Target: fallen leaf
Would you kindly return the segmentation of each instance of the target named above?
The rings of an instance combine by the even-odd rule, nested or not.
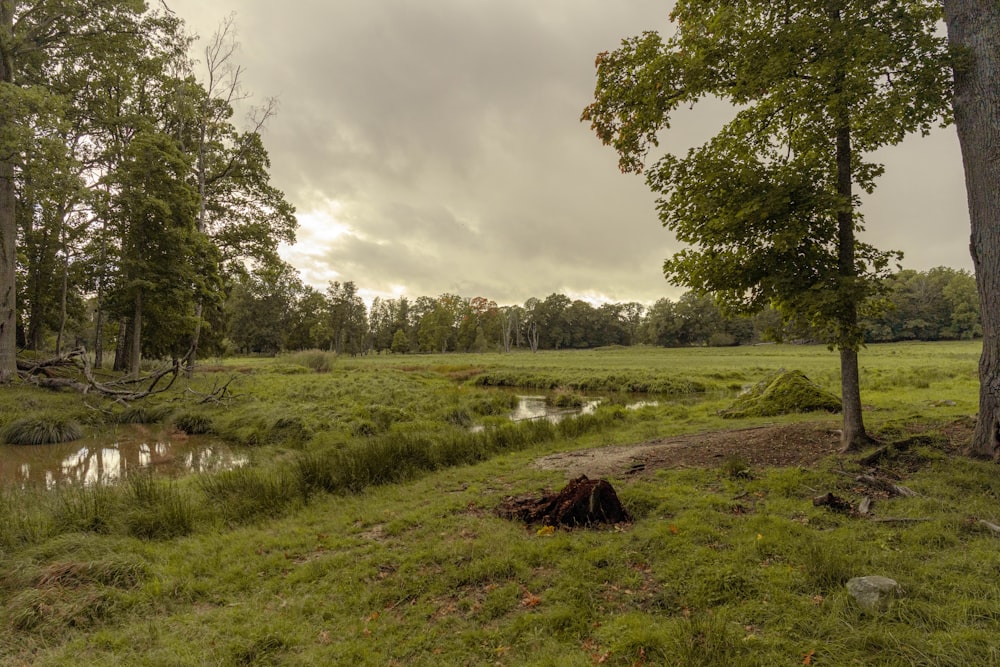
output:
[[[804,665],[812,665],[812,659],[815,653],[815,650],[809,650],[804,656],[802,663]]]
[[[525,590],[525,595],[521,601],[521,605],[528,608],[533,608],[537,606],[541,603],[541,598]]]
[[[539,536],[548,536],[554,534],[555,530],[555,526],[547,525],[538,530],[536,533]]]

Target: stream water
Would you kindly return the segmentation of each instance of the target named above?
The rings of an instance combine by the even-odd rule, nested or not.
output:
[[[247,457],[235,452],[224,443],[210,436],[190,436],[158,426],[129,425],[118,427],[115,431],[66,443],[45,445],[0,445],[0,485],[38,485],[50,488],[59,484],[94,484],[118,481],[137,471],[153,468],[157,473],[176,475],[237,467],[247,463]]]

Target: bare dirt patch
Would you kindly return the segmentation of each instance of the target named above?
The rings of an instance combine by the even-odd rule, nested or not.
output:
[[[797,424],[773,425],[742,429],[706,432],[666,438],[627,446],[611,446],[549,455],[535,461],[533,465],[539,469],[564,471],[568,477],[573,478],[583,475],[593,478],[641,475],[663,468],[704,467],[719,467],[728,457],[737,456],[751,466],[769,467],[810,466],[836,452],[839,447],[840,432],[832,422],[811,422]]]
[[[750,466],[761,467],[811,467],[838,451],[840,444],[839,422],[830,420],[794,424],[770,425],[741,429],[705,432],[665,438],[626,446],[611,446],[554,454],[536,460],[533,465],[539,469],[564,471],[569,479],[584,475],[592,478],[641,476],[662,468],[718,468],[730,457],[737,457]],[[945,424],[937,424],[933,430],[944,441],[938,444],[946,453],[958,455],[972,437],[974,419],[964,418]],[[910,427],[915,434],[926,430],[926,425],[914,424]]]

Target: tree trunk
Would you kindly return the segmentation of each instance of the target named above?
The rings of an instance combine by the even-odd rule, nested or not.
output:
[[[17,322],[16,299],[16,256],[15,252],[16,234],[14,165],[11,147],[4,147],[0,154],[0,384],[10,383],[17,377],[16,358],[16,326]],[[14,2],[10,0],[0,0],[0,43],[6,46],[0,52],[0,84],[13,84],[13,60],[11,52],[7,50],[13,42],[13,24]],[[5,109],[0,122],[6,124],[14,122]]]
[[[130,358],[130,373],[134,379],[138,379],[140,373],[141,351],[142,308],[142,293],[140,289],[136,294],[134,308],[134,314],[132,324],[132,342]]]
[[[983,332],[983,349],[980,361],[980,393],[979,414],[972,442],[966,452],[971,456],[1000,458],[1000,4],[995,0],[943,0],[950,43],[960,49],[961,58],[954,71],[955,93],[953,101],[955,120],[962,152],[971,225],[971,249],[980,301]]]
[[[857,276],[855,261],[855,241],[852,204],[851,136],[849,127],[845,124],[838,129],[836,139],[836,154],[838,181],[838,192],[845,205],[837,214],[838,226],[838,260],[842,305],[839,325],[841,329],[840,352],[843,427],[841,437],[841,451],[846,452],[860,449],[869,442],[863,422],[860,397],[857,343],[858,315],[855,283]]]
[[[117,372],[123,372],[128,370],[128,364],[126,356],[126,351],[130,347],[127,345],[129,329],[127,320],[123,318],[119,322],[119,330],[116,343],[115,358],[113,366],[113,370]]]
[[[841,348],[840,352],[841,372],[841,405],[843,416],[843,424],[841,438],[841,452],[857,451],[870,442],[864,427],[860,397],[858,355],[857,349]]]
[[[191,338],[190,347],[187,358],[185,375],[189,378],[193,377],[200,341],[200,337],[202,325],[203,303],[199,297],[196,305],[195,312],[195,328]]]
[[[65,335],[65,331],[67,319],[67,307],[69,274],[69,245],[66,239],[65,220],[65,215],[62,215],[62,248],[64,255],[60,300],[60,323],[56,341],[56,357],[61,356],[63,339]]]
[[[96,330],[94,344],[94,352],[95,358],[94,363],[94,367],[99,370],[103,367],[103,339],[104,317],[102,288],[99,287],[97,299],[97,304],[95,316],[95,328]]]

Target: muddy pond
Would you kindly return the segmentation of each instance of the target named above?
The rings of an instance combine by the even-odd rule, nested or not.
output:
[[[156,425],[130,425],[118,427],[115,431],[60,444],[40,445],[0,445],[0,485],[27,485],[51,487],[61,484],[91,484],[116,482],[138,471],[148,469],[171,476],[233,468],[247,463],[248,458],[212,436],[190,436]]]

